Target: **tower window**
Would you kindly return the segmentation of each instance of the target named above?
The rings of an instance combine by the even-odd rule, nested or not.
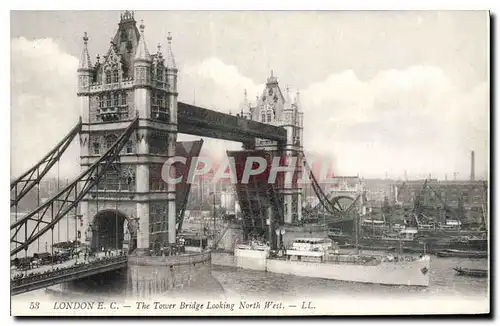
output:
[[[162,81],[163,79],[163,70],[161,66],[160,65],[157,69],[156,76],[157,74],[156,78],[157,80]]]
[[[105,73],[105,80],[106,84],[110,84],[111,82],[111,73],[108,69]]]
[[[119,79],[119,74],[118,70],[114,70],[113,73],[113,83],[118,83]]]
[[[165,121],[168,120],[167,99],[166,95],[164,92],[158,91],[153,91],[152,95],[151,106],[151,115],[153,119],[161,120]]]
[[[129,154],[133,153],[133,146],[132,141],[128,141],[126,147],[126,153]]]
[[[115,135],[110,135],[106,137],[106,147],[107,149],[111,148],[116,141],[117,140],[117,136]]]
[[[93,145],[93,154],[100,154],[100,146],[99,142],[94,142]]]

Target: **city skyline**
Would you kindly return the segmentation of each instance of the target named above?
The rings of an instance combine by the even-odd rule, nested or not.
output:
[[[144,20],[146,41],[150,52],[156,52],[156,45],[159,41],[165,54],[167,32],[172,32],[174,52],[179,70],[179,100],[226,112],[238,113],[246,88],[250,102],[255,102],[255,95],[264,89],[264,82],[273,69],[283,91],[289,85],[294,92],[300,89],[304,113],[304,150],[330,158],[337,175],[359,175],[367,178],[380,177],[405,178],[405,172],[409,179],[428,176],[451,180],[469,178],[471,149],[476,153],[476,179],[487,179],[489,154],[489,49],[488,18],[484,12],[398,12],[382,15],[376,12],[245,12],[166,12],[138,11],[134,14],[137,21]],[[93,64],[97,53],[104,55],[119,20],[119,12],[12,12],[11,40],[12,134],[11,154],[12,174],[17,175],[40,159],[77,121],[76,71],[84,31],[88,32],[91,57]],[[66,177],[78,174],[78,144],[73,144],[61,164],[61,175]],[[225,150],[240,149],[239,144],[209,139],[204,146],[206,151],[221,156]],[[312,24],[318,26],[313,36],[305,26]],[[194,137],[180,135],[179,140],[188,140]],[[273,23],[272,33],[264,28]]]

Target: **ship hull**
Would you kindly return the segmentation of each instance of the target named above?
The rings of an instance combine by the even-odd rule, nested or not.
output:
[[[300,276],[354,282],[390,285],[419,286],[425,287],[429,285],[430,258],[426,255],[424,258],[412,262],[398,263],[388,262],[372,266],[351,264],[343,264],[312,262],[307,262],[272,259],[268,259],[266,264],[268,272]]]
[[[238,249],[236,248],[234,252],[234,262],[235,266],[239,268],[255,270],[262,271],[266,271],[266,262],[269,255],[269,250],[256,250]]]
[[[420,259],[408,262],[382,262],[376,265],[345,263],[323,262],[311,262],[280,259],[269,259],[269,251],[241,249],[235,249],[234,256],[233,266],[240,268],[306,277],[365,283],[392,285],[417,286],[428,286],[429,282],[430,260],[430,256],[425,256]]]

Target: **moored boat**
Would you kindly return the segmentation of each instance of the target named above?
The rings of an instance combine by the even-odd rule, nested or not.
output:
[[[454,268],[453,268],[457,273],[458,275],[462,275],[476,277],[487,277],[488,275],[488,270],[482,269],[477,269],[463,268],[458,266]]]
[[[418,286],[429,286],[430,256],[424,255],[417,257],[390,255],[350,254],[342,254],[330,240],[301,238],[294,241],[291,247],[284,252],[284,257],[268,259],[267,266],[267,271],[284,274],[354,282],[393,285]]]
[[[436,252],[436,255],[440,257],[452,257],[471,258],[487,258],[489,254],[485,251],[464,251],[448,249],[449,250],[445,250]]]
[[[301,238],[294,240],[291,246],[287,249],[278,251],[276,255],[268,255],[269,251],[258,246],[245,246],[239,245],[235,250],[236,263],[238,267],[262,270],[275,273],[317,278],[354,282],[393,285],[418,286],[428,286],[430,274],[430,258],[427,254],[416,257],[388,255],[352,254],[343,254],[339,252],[338,246],[329,239],[311,238]]]

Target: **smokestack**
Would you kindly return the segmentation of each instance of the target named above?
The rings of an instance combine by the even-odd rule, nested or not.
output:
[[[473,181],[475,180],[475,157],[473,149],[471,152],[471,165],[470,180]]]

